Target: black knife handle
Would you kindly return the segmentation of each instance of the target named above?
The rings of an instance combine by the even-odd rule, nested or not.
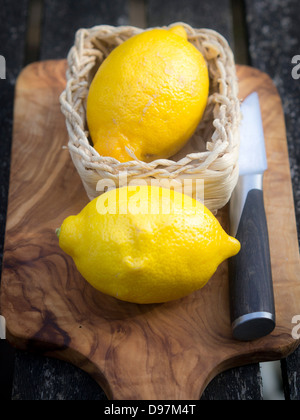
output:
[[[233,337],[238,340],[245,341],[250,341],[267,335],[272,332],[275,327],[275,309],[268,234],[268,232],[263,197],[263,191],[259,189],[253,189],[248,192],[247,196],[238,227],[236,238],[241,242],[241,250],[237,255],[229,259],[229,271],[231,318]]]

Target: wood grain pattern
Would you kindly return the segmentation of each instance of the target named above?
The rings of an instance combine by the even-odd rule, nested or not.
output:
[[[138,305],[122,302],[95,291],[78,273],[71,259],[59,249],[55,230],[66,216],[77,213],[88,201],[80,180],[76,174],[67,149],[67,134],[58,98],[65,85],[65,60],[35,63],[24,69],[17,82],[10,186],[1,295],[1,310],[7,321],[8,338],[16,347],[37,351],[69,361],[88,372],[96,379],[110,399],[199,399],[207,383],[218,373],[230,367],[252,362],[282,358],[294,350],[300,343],[291,336],[293,315],[300,314],[299,256],[284,123],[280,99],[274,86],[266,74],[248,67],[238,67],[241,99],[254,90],[259,93],[263,117],[269,167],[264,178],[264,197],[268,222],[277,319],[277,327],[271,335],[251,343],[241,343],[231,339],[227,262],[223,263],[205,288],[183,299],[165,304],[149,305]],[[227,207],[217,216],[227,230]]]

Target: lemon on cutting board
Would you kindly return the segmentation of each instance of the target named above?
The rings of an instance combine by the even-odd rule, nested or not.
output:
[[[150,29],[131,37],[112,51],[100,66],[91,84],[88,95],[86,112],[88,127],[93,145],[100,155],[113,157],[122,162],[133,160],[126,148],[133,152],[138,159],[148,162],[161,158],[169,158],[180,150],[192,135],[200,121],[207,103],[209,88],[209,78],[207,65],[202,54],[187,38],[187,34],[183,26],[178,25],[168,29]]]
[[[87,204],[79,214],[67,217],[58,231],[60,248],[72,257],[80,273],[93,287],[104,293],[125,301],[143,304],[165,302],[183,297],[204,286],[224,260],[238,253],[240,248],[240,243],[225,232],[218,221],[204,205],[188,196],[168,189],[155,186],[141,186],[134,189],[130,186],[108,191]]]

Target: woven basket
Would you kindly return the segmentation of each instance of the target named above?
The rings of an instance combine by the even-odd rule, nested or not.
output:
[[[104,192],[103,184],[107,185],[108,189],[122,186],[126,184],[151,184],[184,188],[183,192],[201,200],[214,213],[228,202],[238,179],[238,166],[240,107],[236,72],[233,54],[226,40],[217,32],[207,29],[195,29],[184,23],[180,23],[186,28],[189,41],[199,49],[205,58],[208,66],[210,79],[210,90],[208,102],[204,115],[194,135],[178,154],[169,159],[160,159],[147,163],[139,161],[133,154],[131,162],[121,163],[114,158],[101,156],[92,146],[89,136],[86,120],[86,102],[90,83],[101,63],[116,46],[143,30],[135,27],[125,26],[115,27],[103,25],[77,31],[74,44],[68,55],[67,84],[60,97],[61,109],[66,118],[66,124],[69,136],[68,146],[72,159],[90,200]]]

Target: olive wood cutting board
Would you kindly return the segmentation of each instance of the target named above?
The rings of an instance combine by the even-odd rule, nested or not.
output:
[[[261,106],[269,166],[264,179],[264,195],[269,233],[277,320],[277,326],[271,335],[253,342],[239,342],[231,339],[227,261],[223,263],[209,282],[204,288],[182,299],[164,304],[140,305],[123,302],[95,291],[78,273],[71,259],[59,249],[55,230],[68,215],[78,213],[89,201],[66,147],[68,139],[64,118],[60,110],[59,96],[65,85],[66,60],[33,63],[24,69],[18,79],[16,87],[10,184],[1,293],[1,310],[6,319],[7,337],[15,347],[36,351],[68,361],[89,373],[101,386],[109,398],[117,400],[126,399],[195,400],[200,398],[208,382],[221,371],[235,366],[285,357],[299,345],[299,340],[292,337],[292,318],[300,312],[300,279],[299,254],[283,110],[276,88],[266,74],[248,66],[237,66],[241,100],[254,90],[258,92]],[[228,206],[217,213],[221,223],[228,232]]]

